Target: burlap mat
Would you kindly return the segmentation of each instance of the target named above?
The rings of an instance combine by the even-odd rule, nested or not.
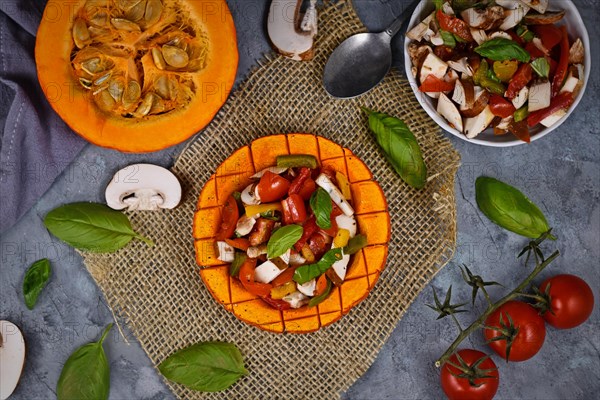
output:
[[[420,291],[453,254],[456,239],[454,180],[460,157],[437,126],[419,106],[406,80],[394,70],[373,92],[354,100],[334,100],[327,95],[320,83],[326,56],[347,36],[365,30],[350,3],[342,1],[321,11],[316,58],[311,62],[297,62],[278,57],[263,62],[232,96],[213,122],[182,154],[173,169],[184,187],[184,202],[173,211],[129,213],[134,228],[157,243],[153,249],[136,240],[117,253],[108,255],[84,254],[85,264],[104,293],[115,314],[128,324],[150,358],[156,365],[176,350],[200,341],[213,340],[233,342],[240,348],[250,374],[224,393],[196,393],[179,385],[169,384],[175,394],[182,398],[336,398],[366,371],[404,313]],[[339,321],[315,333],[301,335],[268,333],[243,323],[214,300],[201,281],[195,261],[192,234],[192,220],[200,190],[219,164],[232,152],[257,137],[281,132],[309,132],[325,136],[350,149],[370,167],[387,196],[392,224],[392,236],[387,266],[368,298]],[[408,188],[388,165],[367,129],[367,121],[359,106],[364,106],[400,117],[410,126],[422,147],[430,179],[425,189],[419,191]]]

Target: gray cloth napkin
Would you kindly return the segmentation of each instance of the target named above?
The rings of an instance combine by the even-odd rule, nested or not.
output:
[[[38,26],[42,18],[45,1],[21,0],[1,0],[0,5],[0,125],[4,121],[2,134],[0,138],[0,234],[5,232],[27,211],[32,207],[76,156],[86,143],[69,128],[53,110],[44,95],[37,78],[34,55],[35,39]]]

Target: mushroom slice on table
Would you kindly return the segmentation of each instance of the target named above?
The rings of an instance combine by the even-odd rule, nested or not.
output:
[[[24,364],[25,358],[25,342],[22,334],[19,328],[12,322],[0,319],[0,399],[7,399],[14,391],[20,379]]]
[[[131,210],[149,210],[154,211],[160,208],[172,209],[178,205],[181,200],[181,186],[178,180],[172,172],[160,166],[149,164],[134,164],[120,170],[116,173],[106,189],[105,194],[107,205],[112,208],[118,210],[126,209]]]
[[[304,0],[273,0],[270,6],[267,25],[267,29],[270,40],[277,51],[286,57],[299,61],[312,59],[314,55],[314,38],[317,33],[317,19],[316,0],[310,0],[308,8],[303,14],[301,9]]]

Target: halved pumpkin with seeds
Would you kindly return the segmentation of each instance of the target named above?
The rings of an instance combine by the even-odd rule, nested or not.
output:
[[[390,234],[390,222],[386,199],[367,166],[349,150],[325,138],[309,134],[283,134],[263,137],[237,150],[220,165],[204,186],[200,194],[194,219],[193,230],[197,262],[201,267],[200,274],[205,285],[216,300],[241,320],[265,330],[275,332],[305,333],[315,331],[336,321],[366,297],[377,281],[385,265]],[[298,155],[284,160],[294,163],[309,159],[317,162],[310,177],[320,182],[319,177],[324,173],[339,189],[341,199],[331,194],[330,201],[333,206],[330,218],[351,211],[356,233],[344,232],[345,238],[337,234],[346,230],[338,226],[334,232],[320,228],[314,234],[329,237],[328,246],[321,250],[328,253],[344,245],[341,254],[352,253],[340,280],[335,263],[323,271],[299,281],[297,272],[302,268],[306,270],[327,257],[319,258],[319,249],[298,240],[287,252],[287,256],[270,257],[267,248],[272,241],[255,241],[261,230],[260,221],[274,229],[270,239],[276,238],[277,226],[281,223],[281,229],[295,225],[305,234],[315,214],[320,213],[298,186],[298,194],[304,197],[307,213],[288,213],[294,185],[306,171],[306,167],[285,168],[282,162],[284,155]],[[271,201],[267,204],[248,204],[268,193],[259,187],[266,174],[265,169],[269,171],[267,180],[283,182],[286,178],[290,184],[281,201]],[[313,278],[316,286],[310,289],[315,296],[311,298],[299,284],[319,274],[319,279]],[[351,251],[349,235],[364,239],[363,243]],[[234,227],[226,221],[231,218],[237,219]],[[249,267],[242,264],[250,258],[253,264]],[[345,200],[350,207],[338,207]],[[245,280],[249,270],[255,275]],[[288,218],[300,218],[289,224]],[[239,203],[232,199],[237,192]],[[316,255],[314,260],[309,259],[311,254]],[[269,263],[269,268],[259,268]]]
[[[225,101],[234,82],[238,60],[235,28],[225,0],[199,1],[173,0],[93,0],[57,1],[49,0],[37,34],[35,54],[39,80],[45,94],[53,108],[73,130],[91,142],[101,146],[129,152],[146,152],[159,150],[180,143],[207,125]]]

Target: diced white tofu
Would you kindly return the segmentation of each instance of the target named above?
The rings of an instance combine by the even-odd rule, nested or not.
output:
[[[216,241],[218,253],[217,258],[218,260],[228,263],[233,262],[235,256],[235,252],[234,248],[225,242],[223,241]]]
[[[333,202],[341,209],[344,214],[349,216],[354,214],[354,210],[347,200],[346,200],[341,192],[334,183],[330,180],[328,176],[322,173],[321,173],[315,181],[317,185],[324,189],[330,196]]]
[[[255,281],[263,283],[269,283],[278,276],[286,269],[281,270],[271,261],[267,260],[255,269]]]
[[[290,262],[291,253],[291,249],[288,249],[288,251],[279,257],[284,263],[289,264]]]
[[[522,88],[512,100],[512,102],[513,106],[517,109],[521,108],[526,102],[528,98],[529,94],[529,88],[526,86]]]
[[[548,0],[519,0],[524,4],[532,8],[541,14],[544,14],[548,6]]]
[[[493,32],[490,36],[489,34],[489,39],[498,38],[502,38],[510,40],[512,40],[512,37],[508,33],[501,31],[495,31],[497,32]]]
[[[473,71],[471,67],[468,63],[467,61],[467,57],[463,57],[457,61],[449,61],[447,62],[449,66],[449,67],[458,72],[460,72],[468,76],[472,76],[473,75]]]
[[[249,234],[252,230],[257,220],[252,217],[248,217],[244,214],[243,216],[239,218],[236,227],[235,231],[238,236],[244,236]]]
[[[549,127],[553,125],[566,115],[567,111],[565,109],[561,109],[552,114],[541,121],[539,122],[546,127]]]
[[[316,279],[313,279],[309,281],[302,284],[297,283],[296,286],[298,291],[305,295],[310,297],[314,296],[314,293],[316,289]]]
[[[420,82],[424,82],[427,76],[431,74],[440,79],[443,79],[446,73],[448,66],[448,64],[432,53],[429,53],[426,57],[421,68],[420,75]]]
[[[241,199],[244,204],[249,205],[256,205],[260,204],[260,197],[258,196],[257,189],[256,191],[257,185],[255,184],[249,184],[241,193]]]
[[[342,259],[335,262],[332,266],[332,268],[337,275],[340,279],[342,282],[345,278],[348,264],[350,259],[350,255],[344,254],[343,253]]]
[[[301,307],[304,305],[308,302],[308,298],[303,294],[297,291],[294,292],[289,294],[283,297],[283,300],[289,303],[292,308],[296,309]]]
[[[357,232],[357,224],[356,219],[352,216],[342,215],[344,214],[337,216],[335,220],[336,220],[337,227],[341,229],[345,229],[349,231],[349,237],[351,238],[355,236]]]
[[[573,74],[569,74],[569,75],[560,91],[560,93],[567,92],[574,92],[576,87],[579,82],[580,81],[576,78],[571,75]]]
[[[480,114],[475,117],[471,118],[466,118],[464,124],[464,132],[468,138],[473,138],[486,129],[493,119],[494,115],[491,111],[488,104]]]
[[[547,80],[543,81],[539,81],[535,83],[531,86],[529,90],[528,101],[528,108],[529,112],[532,112],[546,108],[550,105],[551,97],[551,86],[550,81]]]
[[[514,27],[521,22],[521,21],[530,9],[531,8],[517,1],[512,2],[515,6],[514,8],[508,9],[504,12],[505,17],[502,23],[499,28],[500,30],[505,31]],[[504,7],[503,4],[496,3]]]
[[[470,32],[473,38],[476,42],[479,45],[488,40],[488,37],[485,31],[481,29],[470,28]]]
[[[463,131],[463,125],[462,118],[458,110],[454,104],[446,95],[442,93],[439,98],[437,106],[437,112],[448,121],[450,125],[456,129],[461,132]]]
[[[278,175],[284,172],[289,168],[285,167],[271,166],[273,167],[268,167],[258,172],[251,176],[251,178],[260,178],[268,171]]]

